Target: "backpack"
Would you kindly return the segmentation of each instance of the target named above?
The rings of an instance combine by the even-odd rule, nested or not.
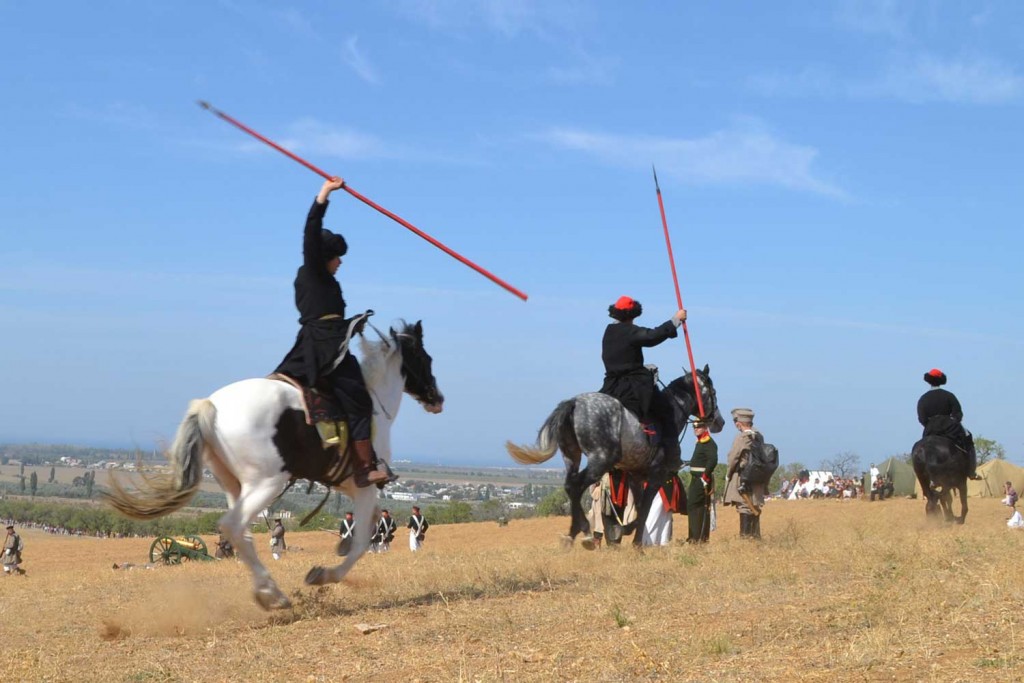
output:
[[[743,482],[750,484],[767,484],[779,466],[779,458],[777,449],[774,445],[765,443],[762,436],[758,433],[755,438],[740,477]]]

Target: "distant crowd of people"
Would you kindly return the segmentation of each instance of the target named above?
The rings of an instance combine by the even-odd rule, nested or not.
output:
[[[819,477],[812,478],[806,471],[790,479],[783,479],[778,491],[778,498],[794,501],[802,499],[820,499],[825,498],[848,499],[862,498],[864,494],[864,486],[861,481],[852,477],[841,477],[829,476],[823,480]]]
[[[7,519],[2,521],[6,524],[17,524],[24,528],[37,530],[54,535],[99,538],[113,538],[117,539],[130,538],[139,538],[149,536],[144,534],[134,533],[129,534],[117,532],[97,530],[93,531],[89,531],[82,529],[23,520]]]

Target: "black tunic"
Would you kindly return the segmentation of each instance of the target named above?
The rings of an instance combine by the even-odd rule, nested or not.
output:
[[[651,403],[655,388],[652,372],[644,367],[643,348],[655,346],[670,338],[678,337],[678,333],[674,322],[670,320],[653,329],[620,322],[609,324],[604,334],[602,345],[602,358],[607,373],[600,391],[617,399],[640,419],[645,421],[651,418]]]
[[[962,425],[963,411],[957,398],[953,393],[941,388],[936,388],[928,391],[919,398],[917,409],[919,423],[924,427],[923,436],[940,435],[955,440],[960,440],[966,435]]]
[[[303,265],[299,268],[294,282],[296,306],[300,314],[301,327],[294,345],[275,371],[292,377],[307,386],[314,387],[337,358],[338,350],[347,333],[347,325],[344,319],[346,306],[339,283],[327,269],[327,260],[322,241],[322,220],[329,204],[314,201],[306,220],[303,242]],[[321,320],[325,316],[338,316],[325,320]]]
[[[718,447],[714,440],[709,437],[706,441],[699,441],[695,446],[690,463],[691,471],[691,478],[687,498],[690,508],[703,507],[707,502],[704,485],[701,476],[705,472],[710,480],[714,481],[714,470],[718,464]],[[704,471],[693,471],[694,468],[699,469],[704,467]]]

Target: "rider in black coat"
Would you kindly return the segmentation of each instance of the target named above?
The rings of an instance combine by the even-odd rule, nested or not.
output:
[[[657,422],[661,427],[661,443],[665,457],[664,461],[652,463],[652,468],[661,465],[675,473],[681,465],[681,459],[676,428],[671,407],[656,386],[653,373],[644,366],[643,348],[656,346],[668,339],[678,336],[677,328],[686,318],[686,310],[680,310],[669,320],[654,328],[637,327],[633,322],[642,312],[641,303],[623,295],[609,309],[609,315],[618,322],[607,325],[602,344],[602,357],[606,372],[600,392],[616,398],[643,423]]]
[[[953,393],[941,388],[948,381],[946,376],[940,369],[933,369],[924,374],[924,379],[932,388],[919,398],[917,408],[918,420],[924,428],[923,436],[942,436],[951,440],[968,455],[969,465],[968,477],[972,479],[981,478],[976,474],[977,458],[972,435],[962,425],[963,411],[957,398]]]
[[[309,388],[323,388],[331,392],[346,415],[352,447],[356,459],[354,477],[357,486],[364,487],[385,482],[389,479],[385,473],[373,468],[373,454],[371,440],[372,403],[357,359],[349,352],[335,368],[340,346],[345,339],[349,327],[345,317],[345,304],[340,286],[335,275],[347,250],[347,244],[342,236],[322,228],[322,219],[326,212],[330,193],[344,186],[342,178],[325,181],[307,216],[303,242],[303,264],[298,270],[294,284],[296,305],[300,313],[300,329],[295,344],[275,371],[293,378]]]

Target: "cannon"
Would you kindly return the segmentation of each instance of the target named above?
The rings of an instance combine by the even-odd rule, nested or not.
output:
[[[169,565],[192,561],[201,561],[214,560],[215,558],[208,553],[206,544],[200,536],[192,535],[180,537],[169,537],[165,536],[157,538],[151,546],[149,556],[151,562]]]

